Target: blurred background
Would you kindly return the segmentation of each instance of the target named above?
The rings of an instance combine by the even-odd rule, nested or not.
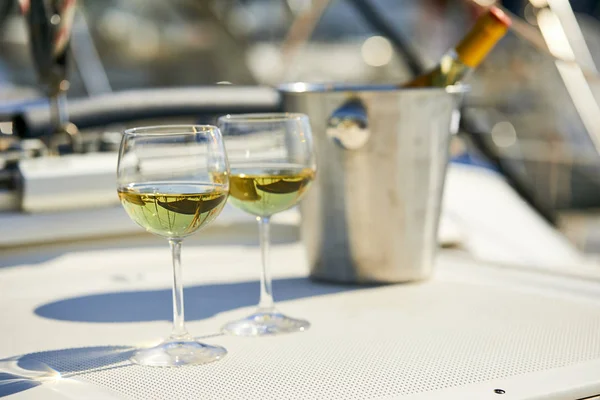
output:
[[[439,58],[463,36],[484,7],[494,2],[485,0],[208,0],[78,0],[74,21],[69,62],[69,102],[135,89],[197,87],[221,84],[275,86],[285,82],[403,83],[411,78],[410,59],[432,68]],[[599,81],[596,65],[600,62],[600,0],[505,0],[498,3],[518,18],[514,28],[470,78],[471,90],[464,100],[464,115],[477,124],[462,128],[462,133],[453,140],[451,151],[454,162],[474,164],[500,172],[531,206],[583,250],[600,253],[600,158],[596,149],[600,111],[598,107]],[[10,150],[19,149],[19,157],[35,157],[41,145],[33,139],[17,141],[13,134],[12,116],[16,111],[46,103],[31,56],[27,27],[16,0],[0,1],[0,166],[5,172],[11,168]],[[90,128],[97,143],[86,148],[88,152],[114,151],[119,139],[118,131],[129,124],[109,125]],[[18,190],[18,182],[9,179],[0,185],[6,192]],[[0,195],[0,202],[16,202]],[[8,213],[15,206],[0,207]],[[560,26],[552,25],[556,16]]]

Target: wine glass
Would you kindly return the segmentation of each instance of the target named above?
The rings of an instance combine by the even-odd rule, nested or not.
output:
[[[122,139],[119,152],[117,187],[119,197],[124,208],[131,219],[149,232],[167,239],[171,247],[174,277],[173,290],[173,328],[170,336],[157,346],[136,351],[131,360],[135,363],[150,366],[175,366],[207,363],[221,359],[228,352],[222,347],[199,343],[185,330],[182,273],[180,257],[182,240],[211,223],[219,214],[226,203],[229,188],[228,163],[220,131],[215,126],[201,125],[173,125],[135,128],[126,130]]]
[[[290,208],[297,204],[308,189],[316,174],[316,166],[309,121],[307,115],[286,113],[275,113],[271,114],[251,114],[227,115],[219,118],[218,124],[224,136],[231,170],[230,179],[230,203],[236,207],[255,216],[258,222],[262,261],[260,285],[260,300],[256,312],[246,318],[226,324],[222,330],[230,334],[244,336],[256,336],[269,335],[306,330],[310,326],[309,322],[284,315],[275,308],[272,291],[271,277],[268,263],[269,249],[269,222],[272,215]]]

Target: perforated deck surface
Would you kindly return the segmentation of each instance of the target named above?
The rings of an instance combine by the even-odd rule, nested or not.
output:
[[[169,303],[169,272],[162,263],[168,260],[167,248],[76,253],[35,266],[0,271],[2,295],[20,300],[14,305],[0,304],[1,332],[9,332],[9,341],[1,343],[0,354],[5,357],[24,355],[22,360],[44,363],[66,378],[78,379],[113,391],[115,395],[131,399],[295,399],[313,398],[357,400],[398,397],[498,379],[600,359],[600,304],[583,299],[580,292],[567,296],[544,295],[517,285],[509,289],[492,277],[488,283],[462,277],[481,273],[443,256],[437,278],[423,283],[363,288],[312,283],[305,279],[304,262],[300,245],[286,245],[274,249],[275,293],[281,300],[279,309],[291,315],[308,319],[313,324],[308,332],[268,338],[238,338],[215,334],[222,323],[250,312],[259,287],[254,279],[256,248],[232,247],[188,248],[184,262],[187,268],[189,329],[195,334],[209,334],[205,341],[225,346],[230,353],[224,360],[208,365],[180,368],[150,368],[129,364],[130,346],[168,333]],[[60,274],[70,274],[71,286],[60,282]],[[17,325],[8,326],[9,318],[17,318]],[[45,293],[33,289],[45,286]]]

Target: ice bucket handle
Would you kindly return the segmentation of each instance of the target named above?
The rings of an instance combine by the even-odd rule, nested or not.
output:
[[[368,127],[368,121],[366,109],[364,104],[358,97],[351,97],[334,111],[328,119],[326,132],[327,136],[343,149],[352,150],[357,150],[366,144],[369,138],[370,134]]]

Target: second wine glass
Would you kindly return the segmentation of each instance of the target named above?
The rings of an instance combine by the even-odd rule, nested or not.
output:
[[[257,114],[229,115],[219,118],[218,125],[224,136],[231,171],[230,178],[230,203],[236,207],[255,216],[258,221],[262,261],[260,285],[260,298],[257,311],[246,318],[226,324],[222,329],[227,333],[243,336],[259,336],[308,330],[310,325],[307,321],[289,317],[281,313],[275,308],[269,264],[269,222],[272,215],[288,209],[296,205],[307,191],[316,174],[316,167],[310,126],[308,117],[302,114],[276,113],[274,114]]]

